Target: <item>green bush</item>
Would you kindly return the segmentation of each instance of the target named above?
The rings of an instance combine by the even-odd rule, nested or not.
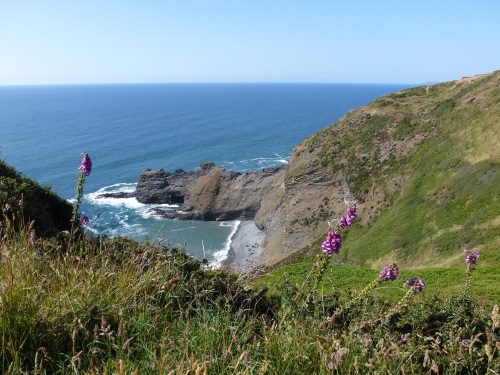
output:
[[[71,229],[71,222],[72,206],[68,202],[52,192],[49,187],[43,187],[34,181],[17,172],[14,168],[0,160],[0,210],[4,213],[0,218],[0,226],[6,217],[17,226],[23,222],[28,223],[34,220],[35,230],[40,234],[53,235],[58,231]]]

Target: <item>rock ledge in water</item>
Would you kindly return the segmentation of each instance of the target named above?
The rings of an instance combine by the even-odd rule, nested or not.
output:
[[[229,171],[211,162],[203,162],[197,171],[190,171],[178,170],[174,172],[167,172],[163,169],[155,170],[146,170],[141,175],[134,195],[139,202],[151,204],[182,204],[182,211],[157,210],[157,214],[163,217],[190,220],[244,220],[253,219],[260,207],[262,201],[277,178],[283,174],[286,167],[282,166],[267,168],[260,171],[251,171],[244,173]]]

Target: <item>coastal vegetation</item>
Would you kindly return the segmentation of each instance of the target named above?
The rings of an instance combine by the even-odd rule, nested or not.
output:
[[[15,217],[20,215],[27,222],[33,221],[36,223],[34,230],[39,234],[44,234],[51,235],[64,230],[68,230],[71,225],[71,218],[73,207],[66,201],[51,191],[50,187],[43,187],[31,179],[17,172],[15,168],[0,160],[0,203],[4,217],[9,219],[14,224],[20,223]]]
[[[33,239],[28,226],[16,231],[7,219],[1,231],[2,243],[0,266],[0,329],[1,333],[0,366],[4,374],[115,374],[216,374],[377,373],[450,373],[477,374],[494,373],[500,371],[500,312],[497,306],[482,300],[474,288],[482,266],[477,257],[470,290],[466,291],[466,261],[461,271],[446,275],[446,280],[458,290],[441,297],[427,290],[434,281],[425,271],[403,271],[388,278],[374,270],[333,267],[331,271],[338,277],[333,281],[326,272],[321,279],[316,271],[305,284],[311,264],[293,279],[286,275],[278,288],[268,292],[267,285],[252,284],[229,271],[211,269],[208,263],[194,258],[178,249],[146,241],[141,244],[125,238],[91,238],[84,236],[72,241],[68,234],[64,237]],[[428,284],[421,291],[410,283],[416,272]],[[322,285],[325,280],[333,286],[328,290]]]
[[[154,240],[135,241],[120,237],[90,236],[86,231],[87,219],[77,211],[86,179],[91,177],[92,162],[85,152],[78,173],[76,200],[72,205],[0,161],[0,372],[7,374],[337,374],[495,374],[500,372],[500,322],[498,268],[499,156],[498,151],[499,72],[469,80],[407,90],[380,98],[362,109],[347,114],[335,127],[328,128],[298,145],[283,176],[286,192],[278,195],[281,205],[277,214],[289,213],[282,226],[268,231],[269,237],[284,233],[283,250],[268,249],[267,259],[274,261],[255,278],[212,267],[206,259],[196,259],[179,248]]]
[[[328,228],[328,222],[344,210],[343,199],[356,199],[360,204],[360,221],[349,230],[349,239],[341,256],[343,264],[377,269],[388,261],[397,262],[405,268],[424,267],[458,267],[461,261],[455,252],[457,248],[476,247],[485,255],[485,265],[497,266],[500,261],[497,249],[500,243],[499,217],[500,207],[499,191],[500,181],[500,104],[500,70],[493,73],[430,86],[423,86],[387,95],[347,114],[335,124],[313,135],[298,145],[293,151],[284,180],[286,188],[281,205],[285,214],[281,226],[287,231],[282,242],[284,250],[267,248],[266,263],[285,264],[290,260],[303,261],[313,257]],[[270,236],[281,234],[271,232]]]

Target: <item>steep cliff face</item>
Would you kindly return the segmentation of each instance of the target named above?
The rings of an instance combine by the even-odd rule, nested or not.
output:
[[[500,172],[500,71],[491,74],[477,76],[443,84],[413,88],[379,98],[368,105],[346,114],[340,121],[305,140],[293,150],[284,179],[284,189],[277,195],[281,205],[259,213],[262,226],[267,228],[267,246],[261,257],[263,265],[280,262],[294,254],[306,255],[318,251],[331,222],[345,212],[345,201],[356,200],[360,203],[360,221],[347,235],[341,261],[377,267],[389,261],[396,261],[409,266],[428,265],[432,266],[453,264],[459,260],[461,247],[476,246],[490,255],[489,262],[500,262],[500,256],[494,250],[500,242]],[[279,223],[280,230],[276,230],[266,223]]]

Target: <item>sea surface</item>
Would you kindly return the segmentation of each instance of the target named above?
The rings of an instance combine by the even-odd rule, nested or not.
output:
[[[113,236],[128,236],[140,240],[147,239],[181,245],[198,257],[206,257],[216,263],[224,259],[230,244],[230,238],[237,228],[238,221],[222,222],[183,221],[162,219],[152,214],[151,205],[141,204],[134,199],[96,199],[100,192],[133,191],[140,174],[147,168],[171,171],[176,169],[195,170],[202,161],[212,161],[228,169],[242,172],[287,163],[293,147],[312,134],[334,123],[347,112],[366,104],[380,96],[406,88],[411,85],[317,84],[122,84],[111,85],[0,86],[0,158],[43,185],[49,185],[56,193],[71,201],[75,196],[77,173],[83,151],[88,152],[93,162],[93,169],[85,184],[81,212],[90,218],[88,232]]]

